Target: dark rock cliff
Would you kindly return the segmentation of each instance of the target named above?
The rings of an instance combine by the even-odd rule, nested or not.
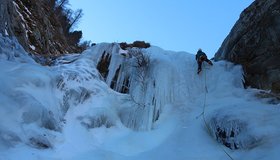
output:
[[[23,47],[26,51],[35,54],[39,54],[45,56],[53,56],[65,53],[81,52],[84,48],[79,45],[79,41],[82,36],[82,31],[77,31],[69,32],[65,30],[60,17],[57,7],[56,0],[0,0],[0,33],[5,36],[16,37],[19,42]]]
[[[215,56],[215,60],[228,60],[237,64],[242,64],[244,71],[245,85],[260,89],[271,90],[275,93],[280,93],[280,0],[255,0],[249,7],[242,12],[239,19],[236,23],[218,51]]]

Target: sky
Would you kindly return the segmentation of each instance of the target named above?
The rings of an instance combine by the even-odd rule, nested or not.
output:
[[[136,40],[143,40],[166,50],[180,51],[184,51],[195,54],[200,47],[209,57],[213,57],[217,51],[235,23],[238,19],[241,12],[253,2],[253,0],[167,0],[83,0],[70,0],[70,6],[73,10],[82,9],[84,14],[76,29],[83,31],[83,39],[96,43],[105,42],[126,42],[130,43]]]

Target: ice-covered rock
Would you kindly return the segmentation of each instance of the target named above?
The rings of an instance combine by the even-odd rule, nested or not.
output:
[[[229,105],[222,108],[217,109],[212,112],[207,117],[207,123],[211,133],[217,141],[221,143],[227,147],[231,149],[238,149],[249,150],[254,148],[258,148],[265,144],[270,143],[278,140],[274,138],[279,133],[279,124],[275,122],[279,115],[274,108],[259,106],[245,106]]]
[[[239,116],[234,116],[230,114],[222,115],[217,114],[210,119],[210,123],[209,126],[211,130],[217,141],[221,143],[227,147],[231,149],[251,149],[261,143],[262,137],[258,137],[253,134],[255,133],[250,133],[250,131],[248,125],[251,125],[246,122],[246,121],[239,119]]]
[[[11,38],[4,36],[0,33],[0,59],[5,60],[16,62],[31,63],[35,63],[35,62],[29,55],[22,47],[18,42],[16,38]]]

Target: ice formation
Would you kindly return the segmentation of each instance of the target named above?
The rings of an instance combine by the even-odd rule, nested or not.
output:
[[[242,67],[223,61],[217,62],[211,67],[204,63],[202,74],[197,75],[196,70],[197,65],[193,53],[167,51],[154,46],[146,49],[131,48],[123,51],[117,43],[106,43],[98,44],[80,54],[65,55],[54,60],[51,66],[43,66],[35,62],[20,46],[17,42],[0,35],[0,103],[0,159],[49,159],[62,159],[66,160],[75,159],[148,159],[230,159],[223,151],[227,151],[235,159],[279,159],[280,110],[277,104],[267,104],[253,96],[260,91],[252,89],[244,90],[242,83]],[[210,128],[210,134],[207,130],[207,124]]]

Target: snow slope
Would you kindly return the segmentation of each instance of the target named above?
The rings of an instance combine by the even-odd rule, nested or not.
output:
[[[1,41],[0,59],[0,100],[1,104],[0,113],[0,159],[7,160],[25,159],[30,160],[36,159],[57,160],[71,160],[112,159],[116,160],[139,159],[206,159],[221,160],[230,159],[226,152],[234,159],[279,159],[280,110],[278,105],[267,104],[266,101],[258,99],[254,96],[258,91],[253,89],[244,90],[242,84],[242,74],[241,67],[223,61],[217,62],[211,67],[204,63],[201,75],[196,74],[197,65],[193,55],[185,52],[175,52],[163,50],[157,47],[141,50],[149,59],[149,63],[143,71],[128,65],[122,70],[123,76],[130,75],[130,94],[122,94],[114,91],[108,86],[119,64],[133,64],[135,59],[124,57],[118,53],[120,49],[117,44],[99,44],[79,55],[68,55],[57,60],[54,66],[48,67],[39,65],[30,60],[26,60],[27,55],[23,52],[24,61],[15,61],[11,58],[5,58],[2,50],[13,52],[7,48],[6,41]],[[227,140],[240,147],[236,150],[231,150],[215,140],[215,134],[217,126],[240,134]],[[109,80],[104,81],[96,68],[98,60],[104,51],[110,52],[113,56],[110,66]],[[141,74],[142,82],[133,79]],[[159,114],[155,119],[155,112]]]

